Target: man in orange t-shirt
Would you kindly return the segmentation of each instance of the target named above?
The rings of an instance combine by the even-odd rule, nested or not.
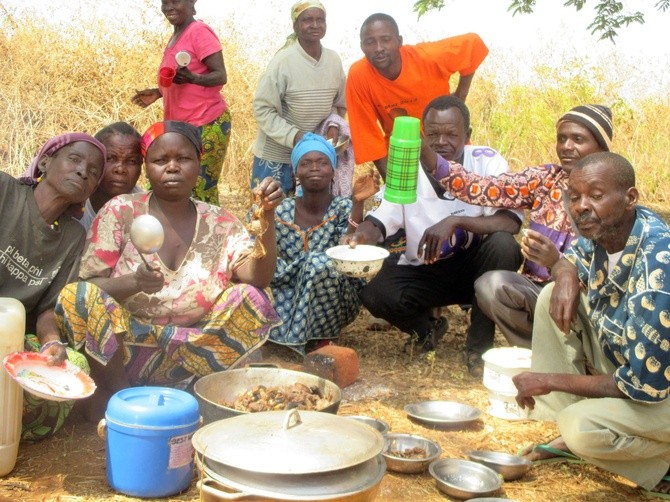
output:
[[[392,131],[393,121],[396,116],[407,115],[420,118],[426,105],[437,96],[450,94],[449,78],[455,73],[460,73],[459,82],[454,94],[465,102],[474,73],[488,53],[488,49],[480,37],[472,33],[444,39],[439,41],[422,43],[412,46],[403,46],[397,23],[387,14],[378,13],[370,16],[363,23],[360,34],[361,48],[366,57],[353,64],[349,70],[346,86],[346,100],[356,163],[374,162],[383,178],[386,174],[386,160],[389,138]]]

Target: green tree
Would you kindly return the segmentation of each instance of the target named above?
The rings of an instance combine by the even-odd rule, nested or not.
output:
[[[644,14],[639,11],[625,11],[623,3],[616,0],[598,0],[595,6],[595,18],[588,27],[594,35],[599,34],[599,38],[603,40],[608,39],[613,42],[619,30],[633,23],[644,24]],[[439,10],[444,7],[444,0],[416,0],[413,9],[420,17],[432,10]],[[536,4],[536,0],[511,0],[508,10],[514,15],[532,13]],[[579,12],[585,5],[587,0],[565,0],[564,7],[574,7]],[[656,10],[664,12],[670,7],[670,0],[656,0],[655,5]]]

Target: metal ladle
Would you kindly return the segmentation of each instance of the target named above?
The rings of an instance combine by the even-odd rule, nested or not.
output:
[[[155,253],[162,247],[164,240],[164,230],[159,220],[155,217],[148,214],[144,214],[135,218],[130,229],[130,237],[131,241],[138,251],[143,262],[151,270],[155,270],[155,267],[150,266],[143,254],[150,254]]]

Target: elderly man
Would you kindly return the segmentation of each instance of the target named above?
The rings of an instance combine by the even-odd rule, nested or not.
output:
[[[387,14],[378,13],[370,16],[363,23],[360,33],[360,44],[365,57],[353,64],[349,70],[346,86],[346,96],[355,160],[359,164],[373,160],[383,178],[386,174],[386,159],[390,134],[395,116],[407,115],[419,118],[430,100],[438,96],[450,94],[449,80],[452,74],[459,73],[460,77],[454,95],[466,101],[473,75],[488,53],[487,47],[478,35],[470,33],[433,42],[421,43],[414,46],[404,46],[396,21]]]
[[[639,206],[634,171],[628,160],[614,153],[600,152],[586,157],[575,165],[568,180],[567,197],[569,212],[581,235],[552,270],[556,282],[543,290],[538,299],[533,335],[531,371],[514,376],[519,406],[532,408],[532,418],[556,420],[561,436],[547,445],[526,451],[529,459],[576,455],[602,468],[625,477],[648,490],[667,492],[670,486],[664,479],[670,465],[670,358],[670,277],[667,272],[670,255],[670,229],[656,214]]]
[[[491,207],[514,209],[528,209],[530,213],[529,229],[522,241],[522,251],[526,259],[522,272],[502,270],[488,272],[475,281],[475,292],[477,303],[486,316],[494,321],[511,346],[530,347],[535,305],[539,292],[551,279],[550,270],[573,240],[574,234],[567,210],[563,202],[563,195],[571,169],[582,158],[594,152],[609,151],[613,132],[611,110],[603,105],[582,105],[572,109],[559,118],[556,127],[556,152],[561,165],[550,164],[531,167],[515,173],[506,173],[496,177],[483,177],[470,172],[459,165],[451,165],[448,171],[442,174],[441,184],[454,196],[465,202]]]
[[[520,228],[520,216],[505,210],[494,210],[468,204],[443,195],[444,191],[432,175],[435,166],[439,169],[449,164],[448,160],[457,160],[467,169],[480,175],[497,175],[508,171],[508,164],[497,152],[487,147],[466,145],[471,136],[470,115],[465,102],[454,96],[442,96],[430,102],[426,108],[423,120],[426,143],[441,153],[422,165],[418,177],[417,202],[403,206],[383,200],[377,209],[369,213],[353,234],[343,237],[346,243],[377,243],[404,228],[407,238],[405,252],[398,258],[388,258],[377,276],[361,292],[362,302],[373,316],[384,319],[404,332],[417,335],[419,346],[432,350],[447,329],[446,318],[431,318],[431,309],[445,305],[472,303],[474,280],[487,271],[496,269],[515,270],[521,265],[521,254],[513,236]],[[493,338],[495,325],[481,313],[475,304],[472,310],[467,345],[475,351],[479,339]],[[449,145],[438,145],[439,137],[450,137]]]

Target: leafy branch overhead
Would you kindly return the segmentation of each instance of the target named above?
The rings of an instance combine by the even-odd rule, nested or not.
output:
[[[595,17],[593,21],[588,27],[593,35],[599,35],[599,39],[614,41],[620,29],[634,23],[644,24],[644,14],[639,11],[632,12],[624,11],[623,3],[616,0],[599,0],[595,6]],[[444,6],[444,0],[416,0],[413,9],[420,17],[432,10],[441,10]],[[511,0],[508,10],[514,15],[519,14],[529,14],[533,12],[536,4],[536,0]],[[586,4],[586,0],[566,0],[563,6],[574,7],[576,11],[580,11]],[[670,7],[670,0],[656,0],[654,7],[657,11],[664,12]]]

